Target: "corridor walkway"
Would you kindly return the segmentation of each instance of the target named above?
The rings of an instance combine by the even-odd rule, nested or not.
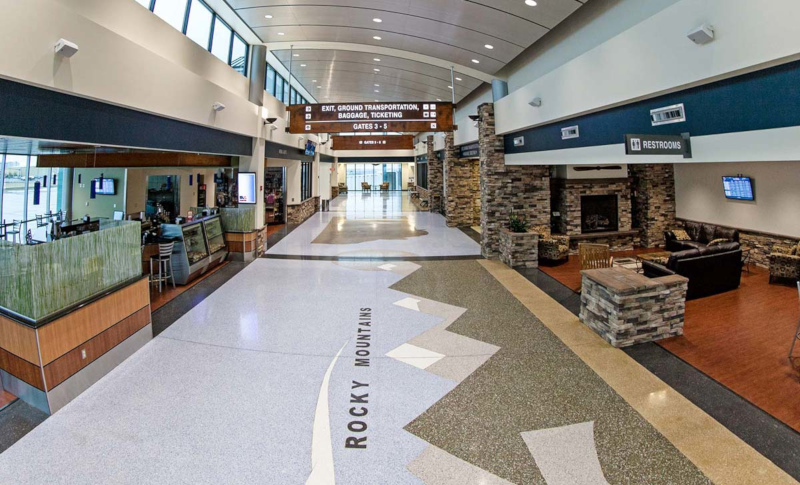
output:
[[[619,351],[611,348],[525,279],[497,262],[479,260],[479,246],[458,229],[447,228],[442,215],[414,212],[403,195],[353,194],[338,198],[329,213],[317,214],[179,319],[154,340],[0,456],[0,483],[29,484],[119,483],[266,484],[572,484],[633,483],[640,484],[795,483],[782,472]],[[354,257],[350,259],[306,260],[307,256]],[[394,258],[406,255],[428,260],[403,261]],[[472,256],[476,259],[444,260],[447,256]]]

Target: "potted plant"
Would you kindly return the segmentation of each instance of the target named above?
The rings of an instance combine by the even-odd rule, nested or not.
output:
[[[509,217],[507,227],[501,230],[499,236],[499,248],[501,261],[511,267],[538,267],[538,247],[539,233],[529,231],[530,224],[525,216],[516,214],[512,212]]]

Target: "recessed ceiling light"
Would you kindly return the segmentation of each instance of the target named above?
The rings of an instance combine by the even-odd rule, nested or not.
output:
[[[383,39],[379,36],[373,36],[373,39],[377,40],[381,40]]]
[[[374,61],[377,62],[381,62],[381,59],[379,58],[374,58]]]
[[[376,72],[380,72],[380,69],[376,68],[373,70]]]
[[[293,54],[293,57],[300,57],[300,55],[298,54]]]
[[[438,102],[442,102],[442,99],[438,98],[437,99]]]
[[[265,15],[265,18],[268,19],[272,19],[273,17],[273,15],[269,14]]]
[[[377,93],[381,92],[378,90],[373,91],[376,93]]]
[[[307,65],[305,64],[301,64],[300,67],[307,67]]]
[[[494,49],[494,46],[489,44],[487,44],[486,43],[485,48],[490,50]]]
[[[472,62],[476,64],[479,64],[480,62],[480,61],[476,59],[472,59]]]
[[[375,87],[380,87],[380,85],[378,84],[374,84]]]
[[[377,99],[375,99],[375,102],[381,102]]]
[[[537,2],[534,0],[525,0],[525,4],[529,6],[537,6]]]
[[[459,77],[454,78],[458,81],[462,81],[463,79]]]
[[[317,80],[312,80],[312,83],[317,83]]]
[[[284,32],[278,32],[277,35],[282,36],[286,35],[285,34]]]
[[[453,86],[448,86],[448,89],[453,89]]]
[[[374,18],[373,21],[373,22],[378,23],[382,23],[382,19],[378,18]]]

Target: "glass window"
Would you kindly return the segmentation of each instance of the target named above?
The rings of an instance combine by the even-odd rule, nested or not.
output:
[[[247,60],[248,46],[238,35],[234,34],[233,41],[230,66],[246,77],[246,70]]]
[[[282,100],[283,96],[283,91],[284,81],[282,77],[278,74],[276,72],[276,81],[275,96],[278,100]]]
[[[276,74],[274,68],[268,64],[267,66],[266,81],[266,90],[270,95],[275,96],[275,82]]]
[[[192,0],[190,10],[187,26],[186,35],[205,49],[208,49],[209,45],[211,26],[213,18],[213,13],[201,0]]]
[[[176,29],[183,32],[183,29],[187,5],[187,0],[158,0],[155,5],[153,12]]]
[[[229,60],[231,44],[232,32],[230,28],[218,17],[215,17],[214,28],[211,53],[221,60],[229,64]]]
[[[148,9],[150,8],[151,2],[150,0],[136,0],[137,2],[143,6]]]
[[[288,82],[284,80],[283,97],[282,99],[283,103],[287,105],[290,104],[290,86]]]
[[[417,176],[416,181],[417,185],[423,188],[428,189],[428,163],[417,163],[416,168],[417,166]]]
[[[2,219],[6,222],[19,221],[24,221],[26,208],[25,199],[26,178],[28,167],[28,156],[6,155],[3,183]]]

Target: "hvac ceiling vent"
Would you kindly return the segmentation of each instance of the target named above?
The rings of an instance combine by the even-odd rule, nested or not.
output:
[[[686,117],[684,105],[683,103],[656,109],[650,111],[652,126],[656,126],[677,123],[686,121]]]
[[[572,139],[580,137],[579,126],[575,125],[575,126],[566,127],[561,129],[561,136],[562,140]]]

